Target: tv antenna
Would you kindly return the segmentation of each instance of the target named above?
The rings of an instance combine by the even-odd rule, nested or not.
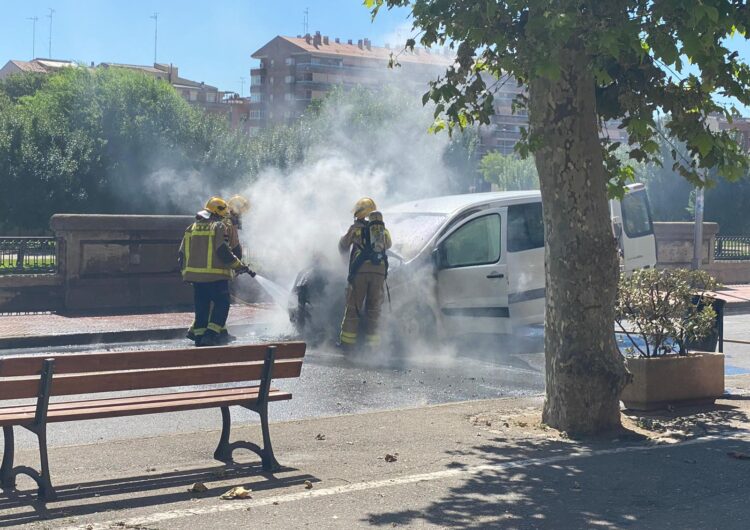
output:
[[[36,24],[38,20],[38,16],[33,16],[35,17],[27,17],[27,21],[28,20],[32,21],[32,59],[36,58],[35,47],[35,40]]]
[[[154,64],[158,63],[157,62],[157,47],[158,25],[158,17],[159,13],[158,12],[154,12],[149,18],[153,19],[154,21]]]
[[[304,10],[303,15],[304,13],[303,22],[303,30],[304,28],[303,34],[306,35],[309,33],[309,7]]]
[[[51,8],[47,8],[49,9],[49,14],[45,16],[50,19],[49,20],[49,37],[48,58],[52,59],[52,23],[53,15],[55,12],[55,10]]]
[[[244,97],[244,86],[246,78],[244,77],[240,77],[241,88],[240,95],[242,97]]]

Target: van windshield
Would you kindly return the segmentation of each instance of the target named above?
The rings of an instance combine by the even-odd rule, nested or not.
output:
[[[407,260],[414,258],[425,246],[447,219],[446,214],[399,213],[389,214],[385,212],[384,217],[385,224],[392,236],[393,244],[393,250]]]

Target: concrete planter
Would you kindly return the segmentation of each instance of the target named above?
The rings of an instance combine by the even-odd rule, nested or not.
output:
[[[724,353],[693,352],[686,356],[672,355],[652,358],[626,357],[626,366],[633,376],[633,380],[622,392],[621,399],[627,408],[637,410],[651,410],[663,408],[669,405],[712,403],[724,393]]]

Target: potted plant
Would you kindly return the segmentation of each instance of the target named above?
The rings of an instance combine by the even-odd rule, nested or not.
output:
[[[675,404],[712,403],[724,393],[724,354],[689,350],[691,345],[701,343],[715,331],[717,320],[712,297],[707,293],[718,289],[718,283],[705,272],[680,269],[645,269],[621,277],[616,310],[616,322],[627,367],[633,378],[620,395],[627,408],[639,410],[651,410]]]

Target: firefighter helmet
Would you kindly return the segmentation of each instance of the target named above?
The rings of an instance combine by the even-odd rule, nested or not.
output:
[[[227,202],[230,212],[235,215],[242,215],[248,212],[250,208],[250,203],[248,199],[241,195],[233,195]]]
[[[206,203],[204,209],[209,212],[213,214],[217,215],[223,218],[229,216],[229,209],[228,205],[226,201],[219,197],[214,196],[209,199]]]
[[[358,200],[355,205],[352,211],[356,219],[363,219],[371,213],[377,209],[374,200],[368,197],[365,197]]]

